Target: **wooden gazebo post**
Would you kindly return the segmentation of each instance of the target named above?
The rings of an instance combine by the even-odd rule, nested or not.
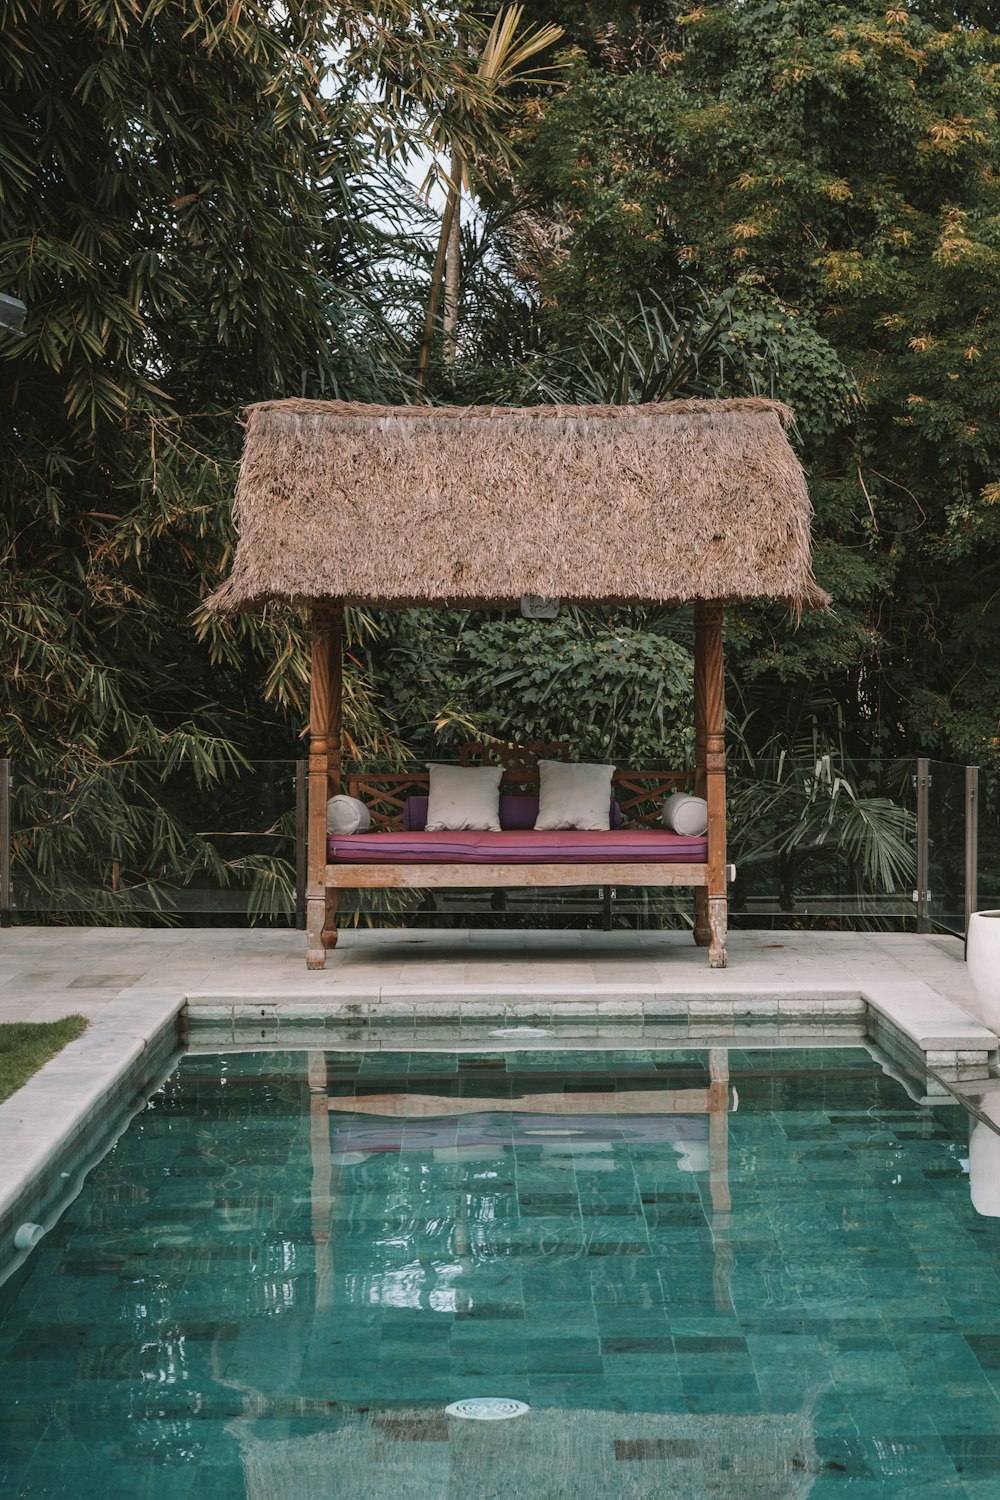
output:
[[[326,810],[328,798],[339,793],[341,785],[343,631],[343,604],[336,602],[315,604],[312,613],[308,814],[307,915],[307,969],[323,969],[326,950],[337,945],[336,919],[338,891],[327,887],[327,829]]]
[[[708,803],[707,883],[695,891],[695,942],[709,948],[710,967],[725,968],[727,960],[725,946],[728,924],[726,868],[726,793],[723,605],[700,600],[694,607],[695,640],[694,655],[694,697],[696,752],[695,794],[704,797]]]

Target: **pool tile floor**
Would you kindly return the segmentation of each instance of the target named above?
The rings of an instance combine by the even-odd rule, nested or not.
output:
[[[0,1335],[0,1493],[17,1497],[309,1497],[569,1500],[805,1500],[975,1500],[1000,1494],[1000,1220],[978,1216],[970,1200],[968,1119],[955,1104],[919,1105],[861,1049],[749,1048],[497,1053],[239,1053],[189,1058],[117,1144],[16,1286],[9,1283]],[[462,1423],[442,1416],[447,1401],[483,1393],[528,1401],[531,1415],[510,1423]]]

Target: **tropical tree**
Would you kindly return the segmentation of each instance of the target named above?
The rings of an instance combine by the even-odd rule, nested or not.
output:
[[[445,202],[428,294],[427,309],[418,362],[417,386],[425,387],[440,297],[445,290],[443,363],[453,367],[456,358],[458,310],[461,270],[461,204],[463,188],[472,190],[475,164],[484,178],[499,166],[508,170],[516,159],[510,137],[502,131],[502,123],[514,107],[508,95],[512,85],[546,81],[546,70],[529,71],[528,64],[558,41],[563,30],[547,23],[530,30],[520,30],[524,5],[514,4],[500,8],[480,42],[474,75],[485,91],[485,100],[471,106],[462,92],[447,98],[429,115],[428,134],[436,152],[449,159],[445,188]],[[459,30],[461,50],[472,54],[475,44],[469,35],[469,19],[464,18]],[[460,120],[473,135],[472,149],[464,143],[458,127]]]
[[[378,659],[389,707],[416,755],[450,754],[467,739],[568,740],[579,759],[616,757],[624,764],[669,762],[673,767],[689,764],[694,749],[690,710],[692,663],[690,641],[661,615],[625,610],[614,613],[568,607],[551,623],[492,613],[409,611],[388,622]]]
[[[753,344],[735,318],[731,293],[712,300],[692,284],[688,307],[672,306],[654,294],[636,298],[634,310],[621,316],[586,321],[572,350],[557,342],[547,346],[523,368],[521,392],[526,401],[623,404],[661,402],[672,398],[767,392],[773,394],[778,377],[777,350],[766,332]]]
[[[674,34],[662,48],[637,45],[651,18],[609,6],[601,35],[590,34],[568,90],[533,106],[519,140],[526,164],[520,180],[560,231],[535,266],[547,338],[570,346],[587,315],[626,316],[633,297],[654,292],[673,306],[692,277],[712,296],[731,291],[740,316],[768,333],[780,369],[776,389],[799,413],[798,435],[816,506],[817,569],[835,599],[834,614],[805,621],[794,636],[774,613],[750,608],[731,613],[730,648],[737,675],[764,695],[818,682],[842,708],[859,753],[923,751],[971,759],[995,759],[1000,745],[1000,618],[996,602],[999,421],[996,404],[998,336],[995,290],[998,253],[997,99],[1000,38],[992,9],[812,1],[726,0],[668,17]],[[532,14],[563,22],[568,6],[540,4]],[[631,25],[635,48],[615,43]]]

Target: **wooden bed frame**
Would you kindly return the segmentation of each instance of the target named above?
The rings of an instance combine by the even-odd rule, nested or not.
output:
[[[620,771],[613,784],[627,823],[654,826],[667,794],[689,785],[708,802],[707,859],[702,863],[620,863],[484,864],[401,861],[386,864],[327,862],[327,798],[344,791],[369,803],[376,828],[401,828],[404,799],[426,789],[427,773],[342,774],[342,684],[343,606],[321,603],[313,608],[308,820],[307,925],[307,968],[320,970],[338,938],[336,920],[340,890],[380,888],[510,888],[596,886],[693,886],[695,894],[694,941],[707,948],[710,967],[726,967],[727,891],[724,720],[723,608],[715,603],[695,605],[694,709],[696,744],[695,772]],[[542,757],[569,759],[564,742],[523,746],[476,743],[463,747],[464,764],[498,761],[504,765],[503,791],[537,789],[537,760]]]

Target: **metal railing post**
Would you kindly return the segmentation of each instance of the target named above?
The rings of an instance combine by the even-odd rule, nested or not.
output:
[[[927,933],[932,929],[928,914],[929,902],[929,889],[929,758],[918,757],[916,763],[916,889],[914,895],[916,910],[916,932]]]
[[[971,915],[978,910],[978,842],[979,820],[979,766],[967,766],[965,772],[965,889],[964,930],[967,938],[969,930]]]
[[[295,791],[295,868],[296,872],[295,895],[295,924],[298,929],[304,930],[306,921],[307,850],[308,763],[303,759],[296,762]]]
[[[12,903],[11,853],[12,824],[11,815],[11,759],[0,759],[0,928],[10,927]]]

